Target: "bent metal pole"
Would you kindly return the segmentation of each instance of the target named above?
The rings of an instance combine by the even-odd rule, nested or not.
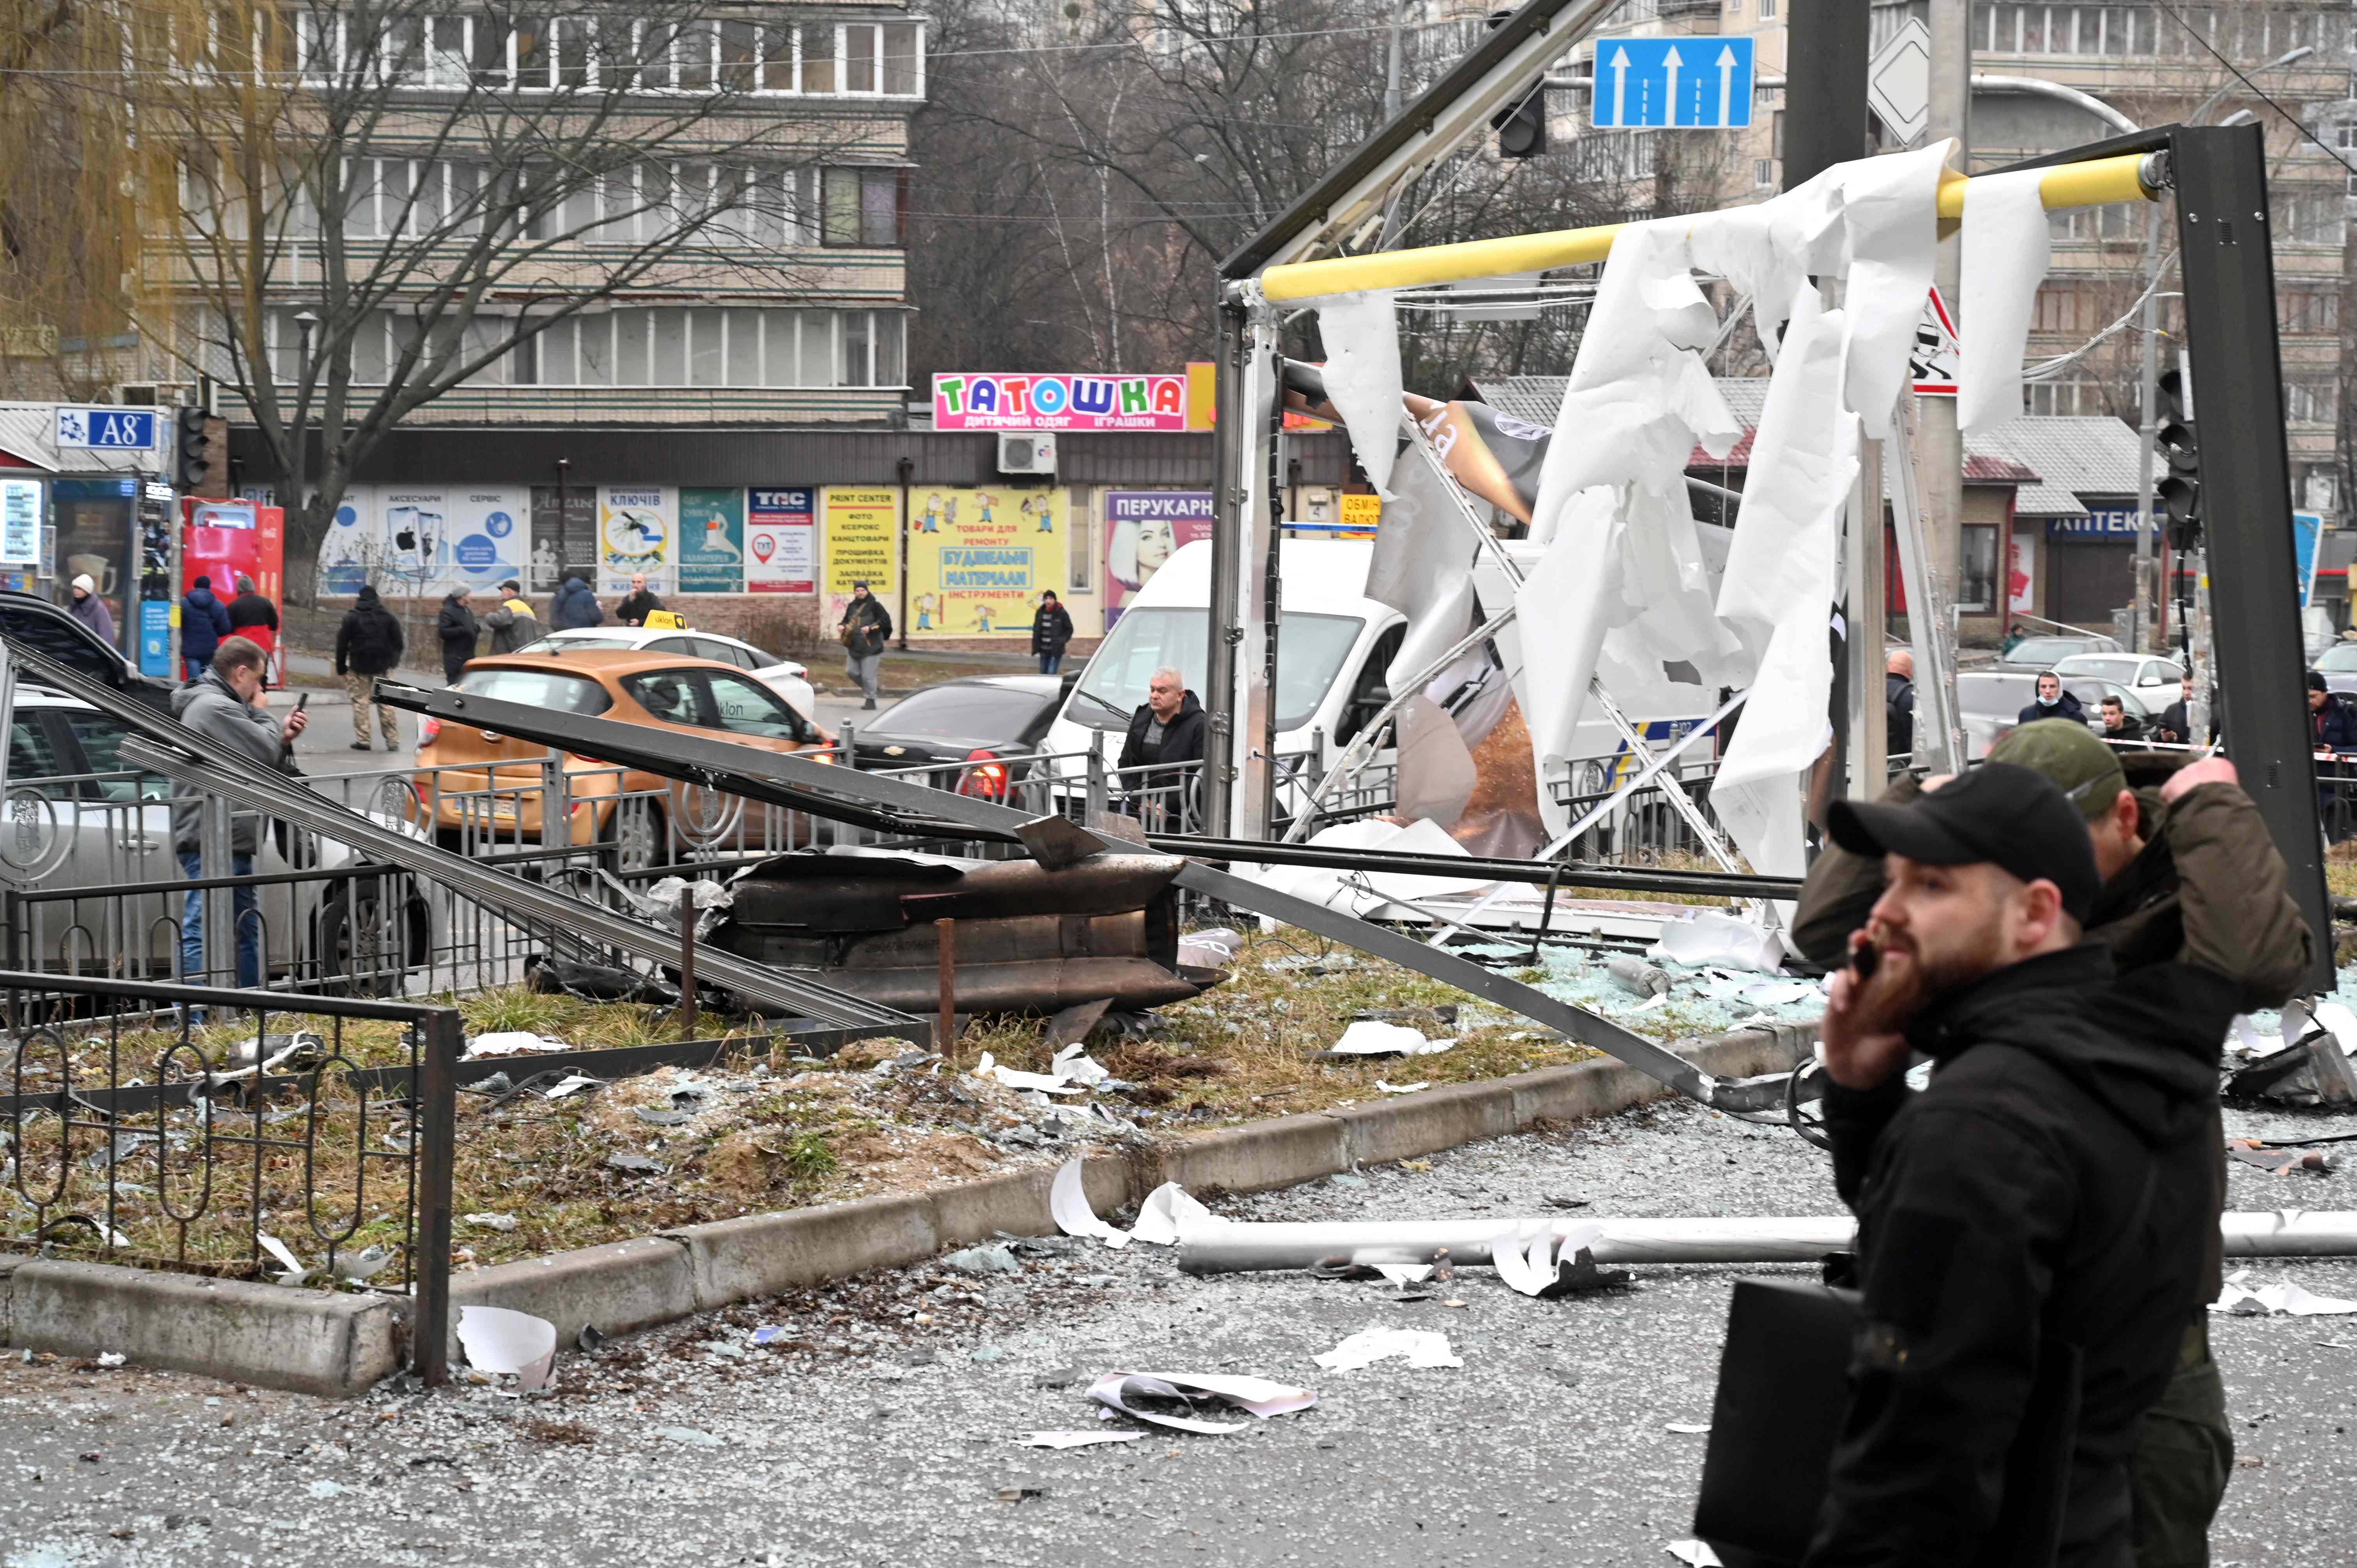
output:
[[[1807,1263],[1852,1245],[1856,1223],[1848,1217],[1615,1219],[1560,1215],[1539,1218],[1395,1222],[1244,1222],[1213,1219],[1183,1227],[1178,1240],[1178,1266],[1190,1274],[1301,1269],[1333,1264],[1487,1263],[1501,1240],[1524,1248],[1543,1236],[1560,1238],[1601,1226],[1588,1248],[1594,1262],[1605,1263]],[[2221,1226],[2224,1255],[2236,1258],[2357,1255],[2357,1212],[2283,1210],[2226,1213]]]

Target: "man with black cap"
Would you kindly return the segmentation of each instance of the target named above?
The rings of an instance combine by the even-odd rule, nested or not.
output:
[[[2126,1568],[2133,1562],[2131,1463],[2143,1414],[2169,1383],[2187,1321],[2204,1305],[2204,1257],[2214,1230],[2212,1148],[2217,1046],[2238,1006],[2233,982],[2194,962],[2157,963],[2122,987],[2105,947],[2081,935],[2104,887],[2083,816],[2052,781],[2024,767],[1995,761],[1905,804],[1835,802],[1827,831],[1850,854],[1882,856],[1889,883],[1832,987],[1822,1034],[1836,1187],[1858,1216],[1857,1273],[1864,1302],[1846,1417],[1809,1565],[2025,1562],[2040,1530],[2023,1511],[2040,1484],[2026,1466],[2078,1396],[2066,1477],[2046,1478],[2062,1500],[2057,1563],[2068,1568]],[[1919,1049],[1935,1064],[1930,1088],[1910,1096],[1903,1069]]]
[[[838,635],[845,649],[845,673],[864,693],[863,708],[870,711],[877,707],[881,657],[892,631],[891,618],[880,601],[871,594],[867,581],[857,580],[839,623]]]
[[[2226,758],[2115,752],[2080,724],[2055,719],[2024,725],[1998,740],[1989,759],[2028,767],[2054,783],[2079,810],[2104,886],[2085,928],[2087,936],[2104,944],[2127,985],[2150,966],[2182,961],[2224,975],[2236,986],[2240,1012],[2277,1007],[2302,988],[2314,965],[2313,938],[2287,888],[2287,868]],[[2199,1568],[2208,1561],[2206,1533],[2232,1474],[2233,1444],[2222,1381],[2209,1351],[2206,1310],[2187,1324],[2177,1375],[2146,1420],[2136,1463],[2139,1568]],[[1793,939],[1806,957],[1829,966],[1846,962],[1851,934],[1862,926],[1886,886],[1882,861],[1829,846],[1810,867],[1793,924]],[[2212,1102],[2214,1213],[2224,1201],[2223,1134]],[[1903,776],[1881,799],[1900,805],[1917,799],[1922,785]],[[2215,1299],[2223,1265],[2213,1241],[2207,1263],[2205,1300]]]

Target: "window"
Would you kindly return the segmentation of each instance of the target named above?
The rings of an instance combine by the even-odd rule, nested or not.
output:
[[[51,782],[65,774],[55,749],[37,714],[16,714],[10,725],[8,768],[12,789],[32,784],[40,798],[55,800],[67,799],[70,791]]]
[[[2277,304],[2280,331],[2287,334],[2330,334],[2339,332],[2339,289],[2290,288],[2278,290]]]
[[[1070,716],[1096,729],[1122,729],[1144,700],[1152,671],[1167,664],[1180,669],[1190,687],[1200,687],[1208,666],[1209,618],[1206,609],[1171,607],[1127,610],[1090,661],[1077,691],[1089,701],[1074,703]],[[1358,618],[1286,613],[1280,616],[1276,703],[1279,729],[1298,728],[1313,717],[1364,625]]]
[[[844,357],[837,383],[847,386],[874,385],[870,358],[871,339],[869,312],[846,313],[843,322]]]
[[[2285,385],[2285,413],[2288,424],[2331,424],[2335,422],[2337,404],[2337,386],[2331,380],[2289,382]]]
[[[563,671],[491,668],[463,671],[454,689],[461,693],[587,716],[605,713],[611,705],[611,697],[603,686],[588,677]]]
[[[882,92],[893,96],[920,96],[923,91],[921,44],[920,28],[912,25],[888,25],[882,28],[884,49]]]
[[[823,170],[822,243],[828,247],[893,246],[902,242],[899,227],[901,170],[830,167]]]
[[[814,738],[808,724],[790,705],[763,686],[744,675],[709,671],[699,675],[707,683],[718,722],[716,726],[732,733],[801,742]]]
[[[1760,0],[1757,15],[1760,20],[1773,20],[1779,14],[1779,0]]]
[[[870,25],[847,25],[842,29],[844,37],[844,91],[848,94],[868,94],[877,91],[877,44],[879,28]]]
[[[1957,604],[1961,610],[1989,610],[1996,607],[1999,529],[1993,525],[1967,525],[1961,529],[1962,568]]]

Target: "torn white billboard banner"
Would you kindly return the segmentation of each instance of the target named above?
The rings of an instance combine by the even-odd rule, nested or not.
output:
[[[1126,1246],[1131,1235],[1096,1216],[1085,1193],[1082,1157],[1075,1156],[1060,1168],[1051,1184],[1049,1205],[1051,1217],[1063,1233],[1077,1237],[1094,1238],[1115,1249]]]
[[[513,1309],[461,1305],[456,1332],[469,1365],[491,1376],[515,1375],[520,1390],[530,1391],[544,1386],[551,1372],[556,1348],[556,1329],[548,1320]]]
[[[1372,1326],[1353,1334],[1330,1349],[1312,1358],[1318,1366],[1336,1372],[1360,1369],[1379,1361],[1396,1358],[1405,1359],[1411,1369],[1460,1368],[1464,1363],[1452,1350],[1446,1336],[1438,1332]]]
[[[1847,325],[1846,402],[1859,415],[1867,435],[1878,439],[1890,434],[1897,397],[1908,383],[1910,355],[1932,276],[1937,234],[1937,191],[1955,142],[1945,139],[1913,152],[1840,164],[1844,226],[1848,251],[1842,300]]]
[[[1396,689],[1431,665],[1471,631],[1474,603],[1471,572],[1476,539],[1451,481],[1427,446],[1419,441],[1405,455],[1405,466],[1390,475],[1395,485],[1372,549],[1365,594],[1408,617],[1409,628],[1386,670],[1386,682]],[[1395,403],[1392,431],[1401,428]]]
[[[1393,291],[1382,290],[1329,296],[1307,302],[1318,311],[1319,335],[1327,355],[1322,372],[1328,399],[1344,418],[1359,464],[1378,491],[1388,495],[1403,406],[1404,385]]]
[[[1960,313],[1962,371],[1957,413],[1959,426],[1973,435],[2019,417],[2022,411],[2022,368],[2036,294],[2050,262],[2050,231],[2040,192],[2041,170],[1979,176],[1966,188],[1962,233]]]
[[[1317,1404],[1317,1395],[1311,1391],[1260,1379],[1231,1375],[1113,1371],[1100,1376],[1088,1391],[1090,1398],[1112,1410],[1149,1423],[1202,1434],[1228,1434],[1248,1430],[1251,1422],[1225,1423],[1163,1412],[1133,1402],[1146,1399],[1193,1401],[1211,1397],[1258,1419],[1306,1410]]]

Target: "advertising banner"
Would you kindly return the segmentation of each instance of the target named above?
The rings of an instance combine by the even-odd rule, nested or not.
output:
[[[559,516],[559,491],[556,486],[533,486],[531,492],[532,539],[527,589],[534,594],[554,592],[567,569],[583,574],[585,582],[594,582],[597,531],[597,499],[593,487],[567,486],[563,494],[563,516]]]
[[[715,489],[683,488],[679,492],[680,553],[676,585],[681,592],[737,594],[746,588],[746,491],[740,488]]]
[[[1103,494],[1106,570],[1103,630],[1110,631],[1117,621],[1124,601],[1143,586],[1179,546],[1211,538],[1212,528],[1212,493],[1205,490],[1108,490]]]
[[[855,581],[864,581],[897,617],[899,492],[891,489],[831,488],[824,490],[823,521],[825,585],[828,602],[824,631],[831,634],[850,597]]]
[[[806,488],[751,489],[746,521],[744,570],[747,592],[811,595],[816,591],[816,529],[813,490]]]
[[[1021,491],[995,487],[986,489],[946,489],[912,491],[909,549],[909,636],[1027,638],[1040,591],[1059,588],[1063,579],[1069,524],[1064,490],[1053,488]]]
[[[942,430],[1116,430],[1183,431],[1189,428],[1189,377],[1183,374],[1097,375],[1025,373],[943,372],[935,374],[933,387],[934,426]]]
[[[598,582],[595,586],[601,595],[628,594],[633,574],[644,573],[650,588],[659,593],[671,590],[676,528],[673,490],[664,486],[605,486],[598,489]]]
[[[471,594],[494,595],[504,579],[524,580],[528,494],[523,489],[480,486],[446,492],[451,543],[448,564],[442,579],[429,586],[436,593],[461,586]]]
[[[40,553],[40,537],[44,509],[43,487],[35,479],[0,479],[0,562],[22,565],[38,564]]]

